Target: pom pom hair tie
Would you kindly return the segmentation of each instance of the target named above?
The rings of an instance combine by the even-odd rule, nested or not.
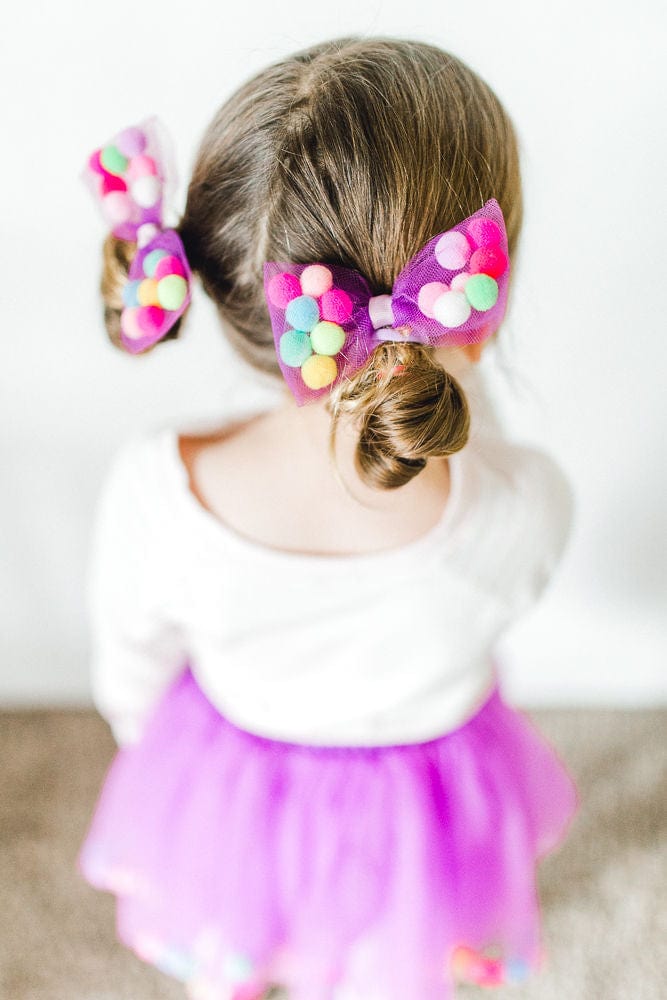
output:
[[[174,228],[164,228],[163,217],[166,195],[175,181],[169,140],[158,119],[153,117],[124,129],[91,154],[82,175],[114,237],[137,244],[137,252],[131,261],[127,283],[123,290],[124,307],[120,315],[121,341],[126,350],[134,354],[142,352],[164,337],[185,311],[191,300],[192,275],[181,239]]]
[[[329,392],[332,387],[362,367],[379,342],[388,340],[419,343],[429,346],[460,346],[484,341],[497,330],[505,314],[510,269],[507,236],[502,210],[496,199],[489,199],[482,208],[447,231],[434,236],[411,259],[396,278],[390,295],[373,295],[365,278],[357,270],[327,263],[298,264],[270,261],[264,264],[264,287],[279,364],[286,382],[298,405],[309,403]]]

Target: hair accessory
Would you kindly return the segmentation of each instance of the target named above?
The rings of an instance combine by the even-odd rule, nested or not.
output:
[[[431,346],[471,344],[485,340],[497,330],[505,314],[510,266],[506,230],[501,208],[495,199],[489,199],[482,208],[447,231],[432,238],[405,266],[395,280],[391,294],[373,296],[365,278],[355,269],[325,263],[299,264],[271,261],[264,263],[264,285],[279,364],[288,386],[299,406],[314,401],[362,366],[382,340],[416,342]]]
[[[114,236],[137,244],[137,252],[131,262],[127,283],[123,290],[124,306],[120,318],[122,344],[131,354],[139,353],[163,338],[190,304],[192,275],[181,239],[176,231],[163,225],[163,215],[167,192],[176,180],[168,135],[157,118],[152,117],[135,126],[125,128],[89,157],[83,176]]]

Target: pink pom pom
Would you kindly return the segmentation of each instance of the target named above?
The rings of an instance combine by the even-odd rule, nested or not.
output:
[[[484,217],[478,217],[470,222],[467,227],[467,234],[475,249],[481,247],[494,246],[500,243],[502,238],[501,231],[496,223],[491,219]]]
[[[120,191],[113,191],[102,198],[102,209],[105,217],[111,225],[116,225],[130,219],[133,211],[133,205],[127,193]]]
[[[132,340],[138,340],[145,335],[138,323],[138,315],[140,311],[140,307],[133,307],[122,310],[120,321],[122,331],[126,337]]]
[[[466,283],[471,276],[470,272],[465,271],[455,275],[450,284],[450,290],[463,292]]]
[[[472,254],[470,261],[470,269],[471,273],[482,273],[492,277],[497,278],[503,274],[507,267],[507,259],[500,246],[490,246],[488,247],[481,247]]]
[[[437,298],[444,292],[449,290],[447,284],[440,282],[429,282],[420,289],[418,296],[418,307],[423,314],[430,318],[434,318],[433,305]]]
[[[137,325],[144,335],[151,335],[158,332],[163,323],[165,314],[163,309],[157,306],[147,306],[138,308],[136,319]]]
[[[126,171],[126,177],[131,182],[145,176],[153,176],[157,175],[157,167],[153,158],[146,155],[141,155],[132,158],[130,161]]]
[[[185,277],[185,270],[179,258],[170,255],[160,259],[155,269],[154,278],[159,281],[162,278],[171,275],[177,275]]]
[[[91,155],[88,162],[89,168],[94,172],[99,174],[104,177],[108,175],[101,163],[100,158],[102,149],[99,149],[94,152]]]
[[[301,287],[303,294],[318,298],[333,287],[333,276],[331,271],[326,266],[318,264],[314,264],[306,267],[302,272],[300,278]]]
[[[301,295],[301,287],[299,279],[294,275],[286,272],[282,272],[273,276],[268,283],[267,290],[268,298],[273,305],[284,310],[291,300]]]
[[[127,186],[121,177],[109,174],[105,174],[102,180],[102,192],[104,196],[114,191],[127,191]]]
[[[340,324],[343,323],[351,317],[353,310],[353,303],[349,295],[341,289],[331,289],[323,294],[320,301],[320,306],[322,319]]]

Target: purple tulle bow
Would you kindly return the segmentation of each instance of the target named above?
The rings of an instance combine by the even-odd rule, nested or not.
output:
[[[364,277],[357,270],[332,264],[299,264],[271,261],[264,263],[264,285],[279,364],[288,386],[299,406],[314,401],[362,366],[382,340],[411,341],[431,346],[471,344],[485,340],[497,330],[505,314],[510,266],[504,217],[497,201],[491,198],[479,211],[432,239],[407,263],[394,282],[391,295],[373,295]]]
[[[140,353],[164,337],[182,315],[190,302],[192,277],[182,242],[176,230],[163,226],[165,194],[175,178],[170,142],[165,129],[155,116],[133,126],[127,127],[90,155],[83,173],[83,179],[93,195],[112,234],[118,238],[137,244],[137,252],[131,261],[127,282],[123,289],[123,308],[120,318],[120,338],[123,346],[129,353]]]

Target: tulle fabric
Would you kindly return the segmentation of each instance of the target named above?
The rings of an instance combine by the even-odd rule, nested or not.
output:
[[[545,961],[536,884],[536,861],[559,846],[578,807],[577,788],[561,760],[525,713],[506,704],[497,685],[479,711],[460,728],[425,743],[378,747],[309,746],[257,736],[235,726],[208,701],[187,665],[154,709],[141,741],[118,751],[111,764],[78,859],[79,870],[90,884],[117,894],[117,937],[141,958],[183,981],[190,1000],[255,1000],[269,983],[283,984],[291,1000],[450,1000],[457,979],[488,985],[525,979]]]

